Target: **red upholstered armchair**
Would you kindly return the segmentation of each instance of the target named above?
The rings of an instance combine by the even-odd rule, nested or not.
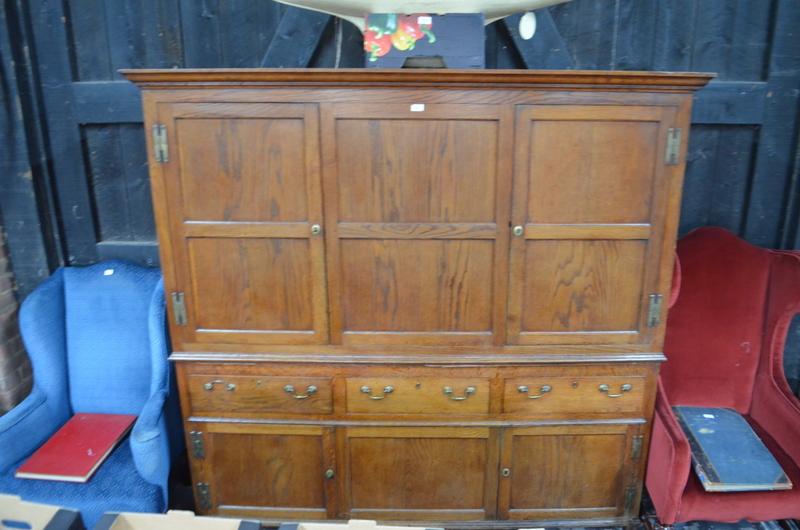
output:
[[[722,228],[708,227],[693,231],[678,242],[681,277],[680,293],[669,314],[664,349],[667,361],[662,365],[646,479],[646,485],[661,524],[666,525],[693,520],[736,522],[743,519],[753,522],[800,517],[800,403],[790,390],[783,372],[783,349],[788,328],[795,313],[800,312],[800,252],[766,250],[749,244]],[[733,408],[744,415],[787,473],[794,485],[793,490],[719,493],[706,492],[692,469],[689,445],[671,410],[672,405],[705,406]]]

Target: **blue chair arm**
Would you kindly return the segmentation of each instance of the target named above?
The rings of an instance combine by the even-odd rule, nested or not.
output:
[[[0,453],[0,475],[8,471],[10,467],[31,455],[38,448],[69,419],[69,412],[63,404],[52,405],[52,400],[48,401],[48,396],[38,388],[34,388],[30,395],[10,411],[0,418],[0,445],[3,449]]]
[[[150,397],[140,412],[131,434],[130,445],[137,471],[147,482],[161,487],[166,501],[168,476],[170,471],[170,450],[164,411],[164,407],[169,391],[170,369],[167,359],[168,351],[166,339],[165,302],[163,286],[163,280],[159,280],[151,300],[148,322],[152,367]]]
[[[144,407],[131,433],[130,445],[137,471],[147,482],[162,487],[165,494],[170,468],[170,461],[169,442],[166,435],[166,428],[162,409],[165,397],[164,393],[160,393],[151,397]]]
[[[151,396],[142,409],[133,428],[131,436],[139,442],[145,442],[158,436],[163,434],[163,417],[162,419],[163,408],[166,398],[166,392],[158,392]]]

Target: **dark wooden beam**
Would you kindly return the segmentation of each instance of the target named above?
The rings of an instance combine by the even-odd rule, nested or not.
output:
[[[99,82],[79,82],[73,83],[75,110],[78,123],[139,123],[143,122],[141,95],[139,88],[127,81],[103,81]]]
[[[537,22],[536,32],[532,38],[528,40],[523,39],[519,34],[519,23],[523,13],[507,16],[503,21],[528,69],[572,69],[576,66],[547,8],[535,11]]]
[[[290,68],[307,67],[319,43],[331,15],[329,15],[315,11],[289,6],[281,20],[274,37],[261,63],[261,67],[282,68]]]
[[[791,190],[787,207],[785,222],[785,228],[783,232],[780,248],[785,249],[789,249],[800,250],[800,135],[798,133],[794,150],[794,158],[792,174],[789,186]],[[800,356],[800,345],[797,349]],[[800,368],[798,370],[798,377],[800,377]],[[798,359],[798,366],[800,367],[800,359]]]
[[[763,123],[766,92],[766,83],[750,82],[722,82],[714,81],[696,93],[694,104],[692,122],[699,124],[759,124]],[[142,123],[141,96],[139,89],[128,81],[99,82],[81,82],[73,83],[76,115],[79,123]]]
[[[160,264],[157,242],[109,241],[104,241],[97,244],[99,256],[101,260],[116,259],[125,259],[149,267],[158,267]]]
[[[692,124],[721,124],[734,125],[761,124],[764,120],[767,89],[766,83],[760,82],[727,82],[713,81],[697,92],[694,98]]]
[[[363,68],[365,64],[365,54],[363,46],[363,36],[361,32],[353,23],[341,18],[332,17],[322,35],[320,43],[308,65],[311,68]]]
[[[773,39],[769,63],[769,76],[766,84],[765,115],[758,142],[759,148],[755,163],[745,226],[745,239],[760,246],[774,248],[780,245],[783,232],[798,221],[786,218],[790,193],[790,184],[798,122],[798,111],[800,107],[800,34],[797,29],[800,25],[800,4],[795,0],[778,0],[774,18]]]
[[[0,90],[3,96],[0,108],[0,205],[6,238],[20,299],[24,298],[50,275],[51,271],[60,264],[57,228],[53,220],[49,191],[46,184],[48,172],[41,150],[43,134],[35,117],[38,111],[34,95],[33,73],[26,50],[28,38],[20,4],[13,0],[0,4]]]
[[[71,265],[85,265],[97,262],[96,233],[81,139],[81,131],[76,120],[70,54],[67,32],[67,15],[64,10],[64,3],[41,0],[32,0],[28,3],[38,66],[39,82],[43,104],[44,124],[48,132],[49,142],[47,156],[56,177],[55,182],[61,229],[66,248],[65,263]]]

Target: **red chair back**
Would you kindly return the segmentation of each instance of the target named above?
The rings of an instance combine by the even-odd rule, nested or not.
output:
[[[723,228],[707,227],[694,231],[679,241],[677,251],[682,267],[681,288],[677,301],[669,312],[664,352],[668,360],[662,364],[662,381],[671,405],[732,407],[742,413],[749,413],[755,377],[760,363],[766,307],[765,302],[768,290],[773,252],[748,244]]]

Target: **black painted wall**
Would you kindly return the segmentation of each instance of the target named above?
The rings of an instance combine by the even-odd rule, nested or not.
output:
[[[55,236],[50,227],[52,210],[47,191],[41,186],[44,181],[43,166],[47,165],[41,149],[42,141],[41,131],[35,120],[24,118],[36,112],[36,102],[32,96],[33,88],[32,72],[26,66],[23,29],[19,23],[17,5],[13,2],[0,3],[0,88],[3,98],[0,108],[0,212],[3,227],[9,234],[8,247],[13,259],[20,291],[23,296],[48,277],[53,268],[59,264],[58,256],[47,250],[55,247]]]
[[[28,294],[57,264],[84,265],[116,256],[155,266],[158,262],[138,90],[116,72],[123,68],[308,67],[360,67],[363,63],[360,33],[350,22],[264,0],[0,0],[0,78],[4,100],[0,113],[0,205],[22,297]],[[800,248],[798,97],[800,88],[800,4],[797,0],[577,0],[537,11],[538,31],[530,42],[518,38],[515,15],[486,27],[487,68],[550,68],[718,72],[718,79],[698,93],[692,125],[680,233],[709,224],[725,227],[763,247]]]
[[[158,264],[138,92],[117,73],[120,68],[291,67],[360,67],[363,63],[360,32],[348,22],[266,0],[85,0],[76,3],[46,0],[4,0],[3,36],[0,40],[4,97],[2,147],[4,151],[0,201],[23,297],[47,275],[47,270],[59,263],[81,265],[120,256],[150,265]],[[708,224],[722,225],[763,247],[798,248],[798,94],[800,87],[800,12],[797,0],[577,0],[538,11],[538,31],[531,41],[520,40],[516,31],[517,15],[486,27],[487,68],[557,68],[718,72],[718,80],[699,93],[693,119],[680,232]]]

